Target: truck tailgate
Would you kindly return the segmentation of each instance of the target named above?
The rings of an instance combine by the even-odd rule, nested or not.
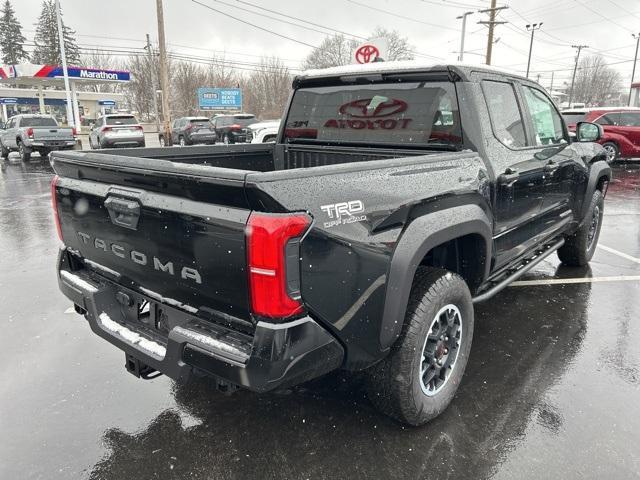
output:
[[[202,178],[181,177],[166,171],[164,178],[140,175],[133,183],[131,173],[115,171],[104,165],[99,168],[62,164],[58,158],[53,166],[61,176],[57,181],[56,192],[58,211],[64,243],[86,260],[87,266],[122,285],[136,290],[147,296],[194,313],[196,309],[214,316],[220,313],[244,320],[249,319],[249,307],[244,229],[251,210],[242,207],[244,182],[219,179],[219,189],[224,195],[206,199],[197,194]],[[208,191],[215,190],[216,179],[208,179]],[[235,206],[224,206],[225,195],[234,200]],[[188,189],[193,183],[193,193]]]
[[[71,128],[43,127],[33,128],[33,141],[69,141],[74,139],[73,132]]]

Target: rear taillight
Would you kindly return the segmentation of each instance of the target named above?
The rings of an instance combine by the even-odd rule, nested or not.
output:
[[[185,127],[185,131],[189,131],[189,130],[193,129],[194,125],[193,127],[193,124],[190,124]]]
[[[230,129],[233,130],[240,130],[242,128],[241,125],[238,124],[234,124],[230,126]]]
[[[51,197],[54,219],[58,237],[62,241],[63,241],[60,222],[59,218],[57,200],[57,185],[59,180],[59,176],[55,175],[51,182]]]
[[[106,132],[111,131],[114,129],[111,127],[105,126],[103,127],[102,128],[102,132]]]
[[[252,312],[257,315],[272,318],[284,318],[299,314],[303,311],[300,293],[299,250],[299,241],[311,222],[311,218],[305,214],[267,214],[254,212],[249,217],[246,233],[248,256],[249,284]]]
[[[34,132],[33,128],[28,128],[26,131],[27,136],[29,139],[33,139],[34,137]]]
[[[133,127],[135,128],[133,129],[138,130],[143,130],[143,127],[139,125]]]
[[[72,127],[72,134],[75,140],[76,137],[77,139],[77,131],[75,127]]]

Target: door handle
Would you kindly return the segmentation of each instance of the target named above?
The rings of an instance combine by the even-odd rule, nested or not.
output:
[[[510,168],[507,168],[504,173],[499,176],[498,178],[498,182],[504,184],[511,184],[516,181],[519,177],[519,173],[515,170]]]
[[[544,171],[548,173],[552,173],[556,171],[559,167],[559,165],[553,161],[551,159],[544,167]]]

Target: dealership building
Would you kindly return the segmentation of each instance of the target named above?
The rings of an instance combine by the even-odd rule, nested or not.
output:
[[[62,67],[54,65],[39,65],[26,63],[15,65],[0,65],[0,103],[2,107],[0,114],[3,121],[18,113],[44,113],[54,115],[61,124],[70,124],[67,118],[66,99]],[[109,83],[127,83],[130,79],[130,73],[125,71],[69,66],[68,71],[73,109],[73,115],[80,121],[72,123],[86,125],[102,113],[109,113],[126,108],[124,94],[78,90],[79,86],[93,85]]]

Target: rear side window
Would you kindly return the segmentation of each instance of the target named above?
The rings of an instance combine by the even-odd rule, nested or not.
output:
[[[526,139],[522,115],[516,97],[514,87],[508,83],[493,81],[483,81],[483,88],[494,133],[498,140],[508,147],[517,148],[526,146]]]
[[[23,117],[20,122],[20,127],[57,127],[57,124],[54,118],[48,117]]]
[[[535,144],[539,146],[557,144],[566,142],[564,135],[564,130],[561,118],[555,107],[549,98],[539,90],[528,86],[523,87],[525,101],[527,105],[534,129],[535,137]]]
[[[636,112],[620,112],[620,121],[619,126],[625,126],[640,127],[640,113]]]
[[[601,116],[597,119],[596,118],[595,123],[602,125],[618,125],[620,121],[620,114],[618,113],[609,113]]]
[[[106,125],[132,125],[138,123],[134,116],[112,116],[110,117],[106,117]]]
[[[363,143],[369,145],[393,145],[445,147],[459,149],[462,144],[462,132],[454,84],[449,82],[412,82],[314,87],[299,89],[295,93],[286,122],[285,141],[294,142],[312,142]]]

